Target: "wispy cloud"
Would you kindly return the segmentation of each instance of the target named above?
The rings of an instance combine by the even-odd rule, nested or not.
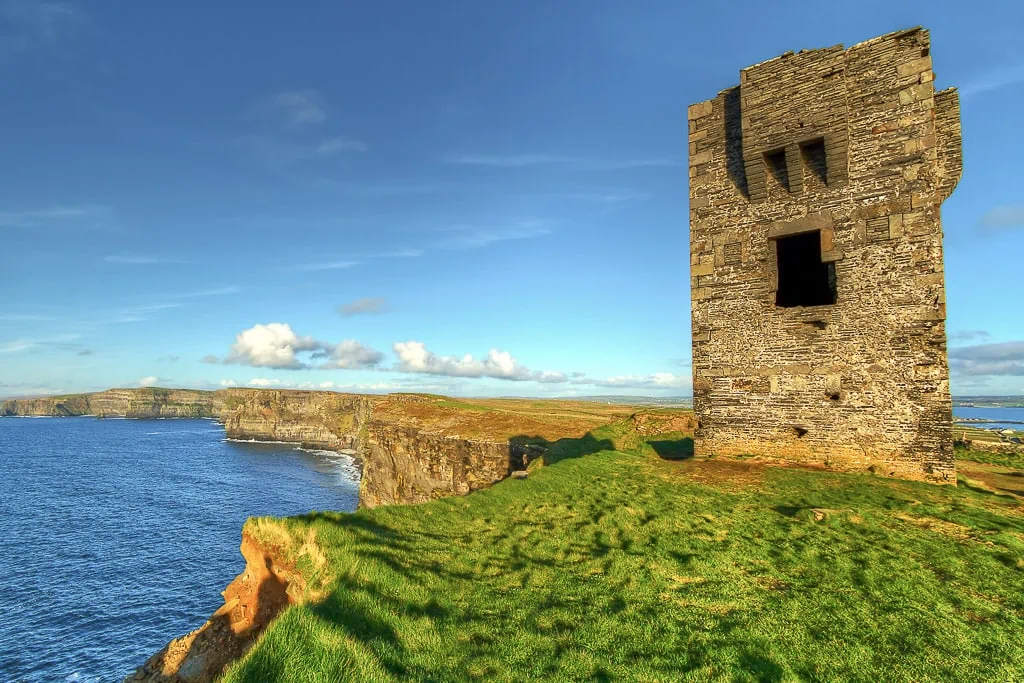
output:
[[[540,154],[462,154],[445,157],[445,163],[497,168],[526,168],[542,166],[563,167],[579,170],[615,170],[656,167],[673,167],[683,165],[679,160],[664,157],[642,158],[612,159],[539,153]]]
[[[340,315],[344,317],[349,317],[364,314],[379,314],[387,312],[390,309],[388,300],[383,297],[365,297],[340,305],[337,309]]]
[[[368,147],[365,143],[354,139],[339,137],[331,137],[311,139],[278,136],[274,135],[244,135],[235,139],[236,145],[263,162],[274,164],[291,164],[302,162],[328,161],[343,155],[367,151]]]
[[[361,261],[345,260],[333,261],[305,264],[302,264],[290,267],[289,269],[301,271],[313,271],[336,270],[348,269],[360,265]]]
[[[46,322],[58,320],[57,318],[50,315],[34,314],[0,314],[0,321],[13,322]]]
[[[962,331],[949,332],[948,338],[951,343],[957,343],[986,340],[990,338],[991,336],[989,332],[984,330],[960,330]]]
[[[51,0],[0,0],[0,48],[9,51],[21,51],[41,47],[54,47],[63,39],[74,35],[90,24],[88,16],[78,4]]]
[[[1024,341],[1012,341],[1008,342],[975,345],[949,349],[950,370],[961,375],[1024,376]]]
[[[9,211],[0,211],[0,229],[51,230],[93,228],[109,228],[112,224],[112,213],[108,207],[98,206],[54,206],[40,209]]]
[[[180,259],[159,256],[145,255],[128,255],[109,255],[104,258],[105,262],[110,263],[128,265],[144,265],[167,264],[180,264],[188,262]]]
[[[979,227],[982,232],[991,233],[995,233],[1013,229],[1024,228],[1024,205],[1006,205],[993,208],[982,217],[979,223]]]
[[[327,119],[327,109],[323,95],[319,91],[312,89],[301,89],[279,92],[263,98],[258,101],[250,108],[250,112],[254,117],[261,118],[292,128],[317,126],[324,123]]]
[[[386,182],[361,182],[341,181],[329,178],[318,178],[311,181],[315,187],[333,192],[342,192],[348,195],[373,199],[408,196],[423,196],[463,190],[467,187],[464,183],[417,180]]]
[[[182,299],[206,297],[211,296],[219,296],[236,294],[242,291],[240,287],[232,285],[223,287],[199,290],[177,294],[172,298],[178,298]]]
[[[64,333],[47,337],[31,338],[19,337],[9,341],[0,342],[0,354],[12,354],[49,348],[64,351],[78,351],[82,349],[81,344],[75,343],[82,335],[75,333]]]
[[[962,99],[971,97],[991,91],[997,90],[1024,82],[1024,60],[1014,64],[998,67],[976,75],[957,89]]]
[[[387,252],[358,254],[350,258],[331,261],[319,261],[310,263],[293,265],[282,267],[286,270],[305,271],[339,270],[347,269],[361,265],[367,261],[398,258],[403,259],[422,257],[426,252],[422,249],[410,248]]]
[[[550,222],[541,220],[526,220],[511,225],[491,227],[484,226],[460,225],[445,227],[438,231],[446,235],[439,240],[438,247],[446,249],[470,249],[483,247],[493,243],[512,240],[520,240],[545,236],[551,233]]]
[[[651,194],[644,192],[584,192],[582,193],[571,193],[569,197],[578,200],[608,205],[646,201],[651,198]]]

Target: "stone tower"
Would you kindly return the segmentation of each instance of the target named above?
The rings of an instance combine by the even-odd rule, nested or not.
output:
[[[935,92],[928,31],[919,28],[882,36],[845,49],[841,46],[786,54],[740,71],[740,84],[689,108],[690,243],[694,404],[699,423],[694,442],[697,455],[750,455],[943,483],[955,483],[946,343],[944,281],[940,205],[953,191],[962,170],[958,95],[954,89]]]

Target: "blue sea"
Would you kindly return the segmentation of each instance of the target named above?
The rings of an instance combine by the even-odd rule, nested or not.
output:
[[[1024,408],[1010,408],[1006,407],[994,408],[968,407],[953,407],[954,418],[962,418],[993,420],[991,423],[964,423],[983,428],[1011,429],[1024,431]]]
[[[172,639],[200,626],[222,602],[220,592],[245,566],[239,550],[241,526],[248,516],[298,514],[316,510],[355,510],[358,492],[358,472],[352,460],[342,454],[301,450],[288,445],[227,442],[222,426],[207,420],[140,420],[79,418],[0,418],[0,681],[119,681]]]

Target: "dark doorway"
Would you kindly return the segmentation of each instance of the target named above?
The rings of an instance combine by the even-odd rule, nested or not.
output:
[[[837,299],[835,268],[833,263],[823,263],[821,258],[820,231],[815,231],[781,238],[776,241],[778,272],[778,287],[776,295],[776,305],[780,307],[815,306],[835,304]]]

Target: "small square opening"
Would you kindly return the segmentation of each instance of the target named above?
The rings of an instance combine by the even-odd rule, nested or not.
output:
[[[822,185],[827,186],[828,182],[826,149],[823,137],[818,139],[802,143],[800,147],[801,154],[804,165],[808,170],[811,178],[815,179]]]
[[[835,263],[823,263],[821,256],[820,230],[784,237],[776,240],[778,272],[778,286],[776,294],[776,306],[783,307],[816,306],[835,304],[837,299]]]
[[[789,175],[787,166],[785,149],[781,148],[764,154],[764,158],[766,166],[771,176],[775,179],[777,183],[787,191],[790,191]]]

